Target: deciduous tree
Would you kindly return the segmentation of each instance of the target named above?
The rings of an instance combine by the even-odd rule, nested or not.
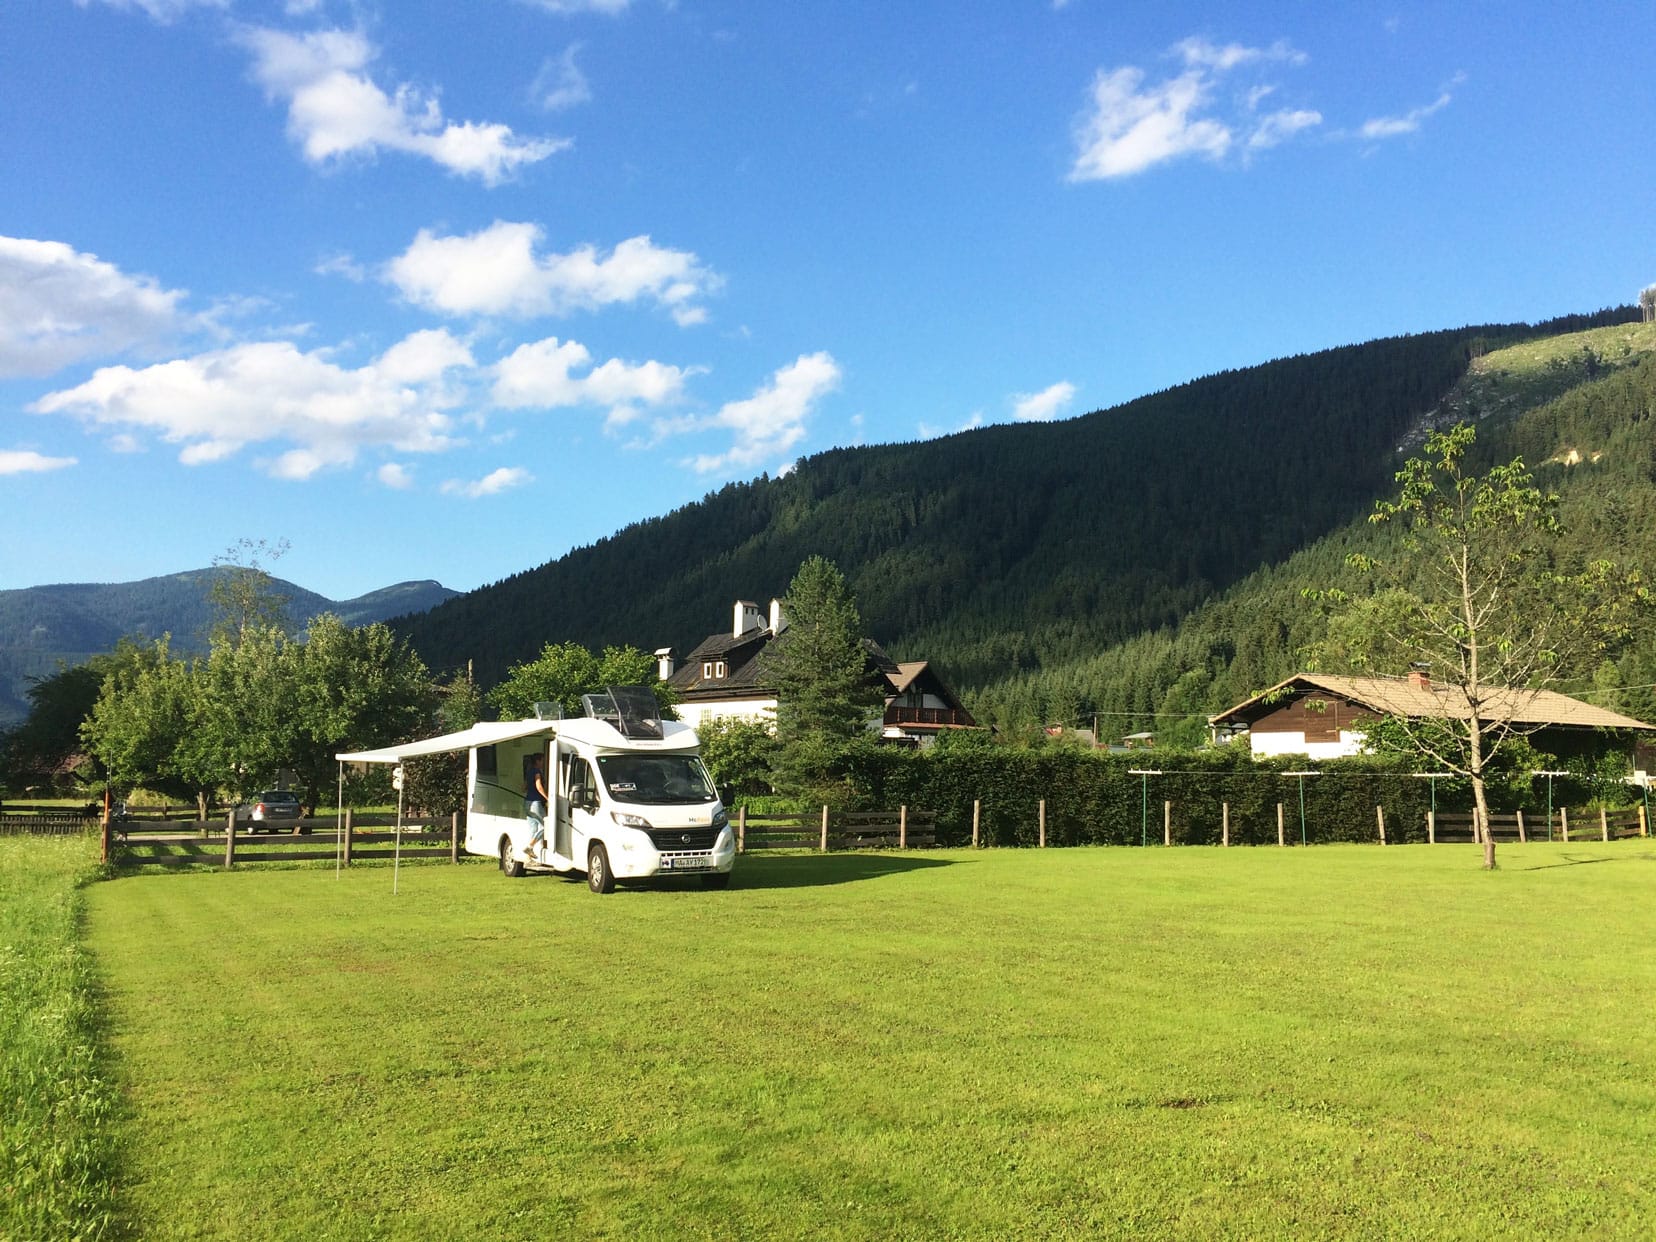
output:
[[[1351,663],[1360,665],[1364,645],[1353,641],[1351,619],[1356,614],[1370,631],[1368,649],[1403,653],[1429,667],[1440,709],[1422,719],[1389,721],[1389,732],[1435,764],[1470,778],[1487,868],[1495,867],[1495,847],[1488,829],[1486,786],[1503,747],[1536,731],[1531,708],[1538,692],[1591,674],[1611,646],[1629,633],[1631,616],[1649,600],[1642,577],[1600,558],[1573,565],[1562,562],[1557,495],[1539,488],[1520,458],[1478,475],[1469,471],[1466,455],[1476,436],[1471,424],[1429,436],[1423,457],[1413,458],[1397,473],[1398,494],[1378,504],[1369,521],[1404,528],[1396,555],[1353,554],[1351,564],[1377,578],[1386,589],[1368,604],[1351,601],[1337,591],[1329,593],[1357,610],[1341,630]]]
[[[566,718],[582,715],[581,696],[611,686],[649,685],[665,710],[670,708],[673,696],[657,676],[658,668],[653,655],[633,647],[606,647],[600,656],[576,642],[547,643],[535,659],[512,666],[506,678],[486,695],[504,719],[527,719],[533,715],[536,702],[557,702]]]

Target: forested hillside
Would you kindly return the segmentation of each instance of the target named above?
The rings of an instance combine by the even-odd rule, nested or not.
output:
[[[1283,598],[1296,593],[1305,566],[1273,568],[1362,517],[1391,484],[1399,447],[1455,394],[1463,405],[1483,391],[1458,388],[1472,362],[1516,343],[1637,318],[1634,308],[1539,325],[1486,326],[1387,339],[1223,373],[1063,423],[995,426],[922,443],[833,450],[804,460],[785,477],[727,486],[704,500],[398,623],[433,667],[453,669],[469,661],[488,684],[550,640],[687,649],[728,620],[731,600],[779,595],[804,557],[819,553],[837,562],[857,594],[868,631],[899,657],[930,657],[977,704],[1002,723],[1062,717],[1074,723],[1094,711],[1161,711],[1175,692],[1203,706],[1239,678],[1250,686],[1282,664],[1302,617],[1284,603],[1263,628],[1214,620],[1228,590],[1256,573],[1249,590],[1263,590],[1279,574]],[[1162,642],[1178,647],[1122,682],[1124,652]],[[1568,388],[1569,358],[1542,379]],[[1210,618],[1184,635],[1173,628],[1191,614]],[[1482,398],[1494,403],[1519,399],[1499,386]],[[1197,659],[1198,633],[1221,634]]]
[[[1443,426],[1465,417],[1478,421],[1477,469],[1521,455],[1543,485],[1560,492],[1570,557],[1606,557],[1656,571],[1656,324],[1641,324],[1549,337],[1481,356],[1445,400],[1434,422]],[[1303,668],[1326,629],[1324,614],[1306,599],[1304,591],[1339,584],[1360,592],[1366,585],[1345,568],[1346,555],[1394,535],[1358,521],[1316,541],[1280,564],[1263,567],[1173,626],[975,686],[974,707],[996,721],[1046,720],[1089,725],[1094,712],[1106,737],[1145,728],[1192,741],[1201,735],[1201,719]],[[1576,690],[1603,705],[1644,720],[1656,719],[1656,634],[1647,627]]]

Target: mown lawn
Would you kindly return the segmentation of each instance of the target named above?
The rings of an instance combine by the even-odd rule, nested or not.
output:
[[[91,945],[107,989],[114,1072],[129,1102],[112,1139],[127,1161],[123,1211],[143,1238],[946,1237],[1648,1237],[1656,1208],[1656,844],[1502,846],[1502,871],[1482,874],[1474,847],[1014,851],[746,858],[730,891],[626,890],[604,899],[562,879],[506,880],[487,865],[405,867],[395,898],[387,868],[121,877],[89,891]]]

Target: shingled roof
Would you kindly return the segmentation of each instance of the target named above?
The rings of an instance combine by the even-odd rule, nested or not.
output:
[[[1359,677],[1301,673],[1209,719],[1211,725],[1246,724],[1276,709],[1287,696],[1297,691],[1328,693],[1383,716],[1414,718],[1465,719],[1471,714],[1467,699],[1460,687],[1405,677]],[[1521,726],[1553,726],[1605,730],[1656,731],[1655,726],[1553,691],[1497,688],[1490,691],[1484,716],[1508,719]]]

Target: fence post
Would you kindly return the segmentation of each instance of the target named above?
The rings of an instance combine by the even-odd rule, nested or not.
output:
[[[1276,805],[1277,817],[1278,839],[1279,847],[1285,847],[1286,843],[1285,836],[1285,827],[1284,804],[1280,802]]]
[[[353,822],[353,808],[347,807],[344,814],[343,864],[347,866],[351,865],[352,857]]]
[[[1383,846],[1387,844],[1384,814],[1382,805],[1377,804],[1376,808],[1379,837],[1379,843]]]
[[[980,848],[980,821],[981,799],[974,799],[972,825],[972,846],[974,850]]]
[[[1428,844],[1436,844],[1435,819],[1435,810],[1428,810],[1426,818],[1427,820]]]
[[[1567,807],[1561,806],[1559,809],[1562,833],[1562,839],[1564,843],[1568,843],[1570,839],[1569,834],[1570,831]]]
[[[745,802],[738,810],[737,832],[737,853],[745,853],[746,806]]]
[[[1637,809],[1638,813],[1639,834],[1642,838],[1648,836],[1648,824],[1647,815],[1645,807],[1641,804]]]
[[[1164,800],[1164,847],[1170,847],[1172,843],[1171,836],[1171,800]]]
[[[1606,810],[1601,806],[1599,814],[1601,825],[1601,838],[1605,843],[1610,840],[1609,830]]]
[[[1046,844],[1046,799],[1039,799],[1038,807],[1039,827],[1039,847],[1044,848]]]
[[[907,849],[907,809],[906,804],[900,806],[899,827],[899,850]]]
[[[1527,843],[1527,828],[1524,817],[1524,812],[1520,809],[1516,811],[1516,817],[1519,839],[1520,843]]]
[[[1227,802],[1222,802],[1222,846],[1229,847],[1230,841],[1229,806]]]
[[[235,812],[233,808],[226,816],[224,867],[227,871],[233,864],[236,832],[235,827]]]
[[[459,812],[451,812],[450,844],[451,863],[458,865],[460,860],[459,853],[459,825],[460,817]]]
[[[111,840],[112,836],[111,821],[111,815],[106,798],[106,803],[101,822],[101,863],[109,864],[111,857]]]
[[[827,852],[829,847],[828,835],[829,831],[829,806],[825,803],[822,808],[820,835],[820,852]]]

